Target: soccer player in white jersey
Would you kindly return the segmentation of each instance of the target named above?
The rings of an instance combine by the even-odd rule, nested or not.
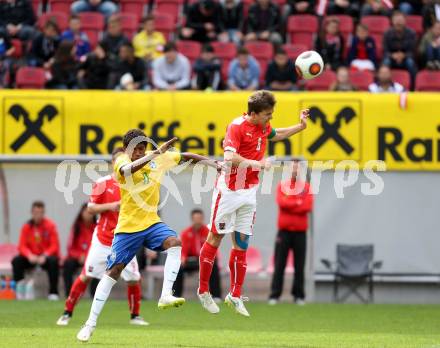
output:
[[[270,124],[276,102],[274,95],[268,91],[261,90],[254,93],[249,97],[247,113],[235,119],[229,124],[223,144],[225,163],[229,164],[229,168],[222,172],[217,181],[212,200],[210,233],[200,252],[200,270],[198,295],[202,305],[207,311],[214,314],[219,312],[219,308],[213,300],[209,290],[209,282],[215,257],[218,249],[225,234],[231,234],[233,246],[230,255],[229,263],[230,273],[230,290],[224,301],[241,315],[248,317],[249,313],[244,306],[241,291],[246,271],[246,251],[248,247],[249,238],[252,234],[256,210],[256,193],[259,181],[259,170],[270,167],[270,160],[264,158],[267,140],[276,141],[285,139],[305,129],[310,110],[302,110],[300,114],[300,123],[286,128],[272,128]]]

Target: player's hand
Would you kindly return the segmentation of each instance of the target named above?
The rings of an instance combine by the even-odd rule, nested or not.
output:
[[[300,123],[305,129],[307,126],[307,121],[310,115],[310,111],[309,109],[305,109],[301,111],[300,116]]]
[[[158,152],[160,153],[164,153],[168,150],[173,147],[174,143],[179,139],[177,137],[173,137],[173,138],[169,140],[160,146],[159,145]]]
[[[28,256],[28,259],[31,264],[37,264],[38,260],[38,256],[37,256],[33,254],[32,254]]]
[[[110,210],[114,212],[119,212],[120,208],[120,201],[118,201],[116,202],[110,203]]]
[[[269,158],[264,159],[260,161],[261,165],[261,169],[267,170],[271,168],[272,166],[273,161],[273,157],[269,157]]]
[[[224,162],[219,161],[215,161],[216,169],[218,173],[219,173],[227,167]]]
[[[38,258],[37,262],[39,265],[43,265],[46,261],[46,257],[45,255],[41,255],[36,258]]]

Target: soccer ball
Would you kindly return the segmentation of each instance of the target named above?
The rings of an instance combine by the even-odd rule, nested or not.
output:
[[[307,80],[313,79],[321,74],[324,68],[324,63],[322,58],[318,52],[314,51],[305,51],[298,56],[295,62],[295,66],[298,76]]]

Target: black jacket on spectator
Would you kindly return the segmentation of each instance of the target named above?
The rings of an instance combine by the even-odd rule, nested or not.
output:
[[[327,14],[329,15],[338,14],[344,14],[349,15],[353,17],[357,17],[359,16],[359,12],[361,8],[362,1],[358,0],[350,0],[349,3],[348,7],[341,7],[336,4],[335,0],[330,0],[328,4]]]
[[[12,47],[12,43],[8,34],[5,32],[0,31],[0,61],[4,58],[7,51]],[[0,68],[1,70],[1,66]]]
[[[272,82],[276,81],[281,82],[285,82],[289,81],[295,84],[296,80],[296,74],[295,70],[294,63],[289,59],[285,67],[281,68],[277,65],[275,61],[272,61],[268,66],[266,73],[266,86],[269,87]]]
[[[392,27],[384,35],[383,44],[384,58],[395,52],[403,52],[409,57],[413,57],[416,47],[417,37],[416,39],[416,34],[413,30],[409,28],[405,28],[402,34],[397,33]]]
[[[218,34],[223,31],[223,25],[221,15],[221,11],[220,7],[216,2],[214,5],[214,9],[211,16],[206,16],[201,13],[199,3],[194,3],[196,4],[191,5],[188,11],[186,27],[194,29],[196,32],[195,36],[199,37],[205,36],[205,29],[204,27],[205,23],[211,23],[215,26],[215,30]]]
[[[420,15],[423,7],[423,1],[421,0],[399,0],[398,3],[399,5],[404,2],[409,3],[412,7],[414,11],[413,15]]]
[[[30,0],[16,0],[13,4],[3,0],[0,3],[0,27],[4,27],[8,24],[12,24],[16,25],[20,24],[24,24],[32,26],[35,22],[35,17],[31,2]]]
[[[122,34],[118,36],[111,36],[106,33],[105,33],[103,38],[101,42],[100,42],[102,46],[106,53],[109,60],[111,64],[116,63],[116,62],[118,58],[119,52],[120,47],[125,43],[129,43],[129,41],[126,36]]]
[[[248,21],[248,32],[252,32],[273,31],[278,31],[279,28],[280,14],[279,8],[274,4],[270,2],[268,9],[264,10],[256,3],[249,8]]]
[[[337,36],[339,37],[338,43],[329,44],[326,40],[325,36],[319,35],[316,40],[315,47],[317,51],[321,54],[325,64],[330,64],[332,69],[335,70],[340,66],[343,65],[344,41],[344,39],[342,35]]]
[[[377,62],[376,51],[376,47],[374,39],[371,37],[367,37],[365,41],[365,45],[367,56],[368,59],[373,62],[376,67]],[[357,36],[353,36],[351,42],[350,51],[349,49],[347,60],[349,65],[353,60],[357,59],[358,46],[362,43],[361,42]]]
[[[32,41],[31,54],[31,59],[30,64],[36,66],[41,66],[50,59],[54,57],[55,53],[60,42],[60,40],[58,37],[53,39],[46,37],[41,33]]]
[[[436,4],[429,4],[425,5],[422,11],[423,21],[423,26],[425,30],[431,28],[433,24],[437,21],[436,12],[435,8]],[[437,6],[440,6],[440,3],[438,3]]]
[[[53,88],[64,87],[71,89],[77,87],[77,76],[78,66],[75,60],[72,58],[65,62],[59,62],[55,61],[51,68],[52,79],[45,85],[49,88]]]
[[[218,90],[221,84],[221,62],[217,57],[211,61],[207,61],[202,59],[198,59],[195,61],[193,69],[196,76],[195,82],[198,90],[204,90],[209,87],[215,90]]]
[[[232,8],[226,8],[226,6],[222,6],[221,11],[221,21],[223,24],[225,30],[232,29],[237,29],[241,31],[243,29],[244,19],[243,8],[243,4],[244,3],[240,2],[237,5]]]
[[[90,89],[104,89],[108,88],[108,79],[110,71],[110,65],[107,58],[99,59],[94,53],[90,53],[87,57],[85,61],[80,65],[79,70],[85,70],[85,75],[83,81],[83,88]]]
[[[301,13],[315,14],[315,12],[316,0],[288,0],[287,2],[290,7],[291,7],[290,14],[293,15],[298,14],[298,13],[295,8],[296,3],[304,1],[309,2],[308,7],[306,11]]]
[[[146,67],[143,60],[135,56],[132,64],[127,61],[119,61],[114,68],[110,78],[110,84],[112,88],[118,86],[121,78],[124,74],[129,73],[133,76],[134,83],[139,83],[143,86],[147,81]]]

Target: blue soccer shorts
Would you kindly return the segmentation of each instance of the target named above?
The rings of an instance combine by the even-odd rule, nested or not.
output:
[[[112,244],[111,253],[108,257],[107,262],[107,270],[112,268],[115,264],[122,264],[127,265],[137,253],[141,246],[156,251],[163,251],[162,246],[165,240],[170,237],[177,237],[177,233],[169,227],[164,222],[159,222],[142,231],[131,233],[126,233],[120,232],[115,234]]]

